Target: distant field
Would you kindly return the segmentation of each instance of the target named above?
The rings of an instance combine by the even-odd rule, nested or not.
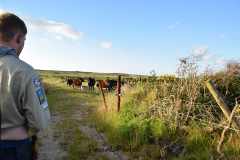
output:
[[[120,75],[126,78],[129,77],[135,78],[138,77],[148,77],[145,75],[137,75],[133,74],[115,73],[100,73],[92,72],[74,71],[65,71],[47,70],[37,70],[38,74],[43,78],[47,76],[52,77],[60,78],[63,77],[65,78],[70,77],[80,77],[84,78],[86,77],[90,77],[98,79],[105,79],[107,78],[112,79],[116,79],[118,75]]]

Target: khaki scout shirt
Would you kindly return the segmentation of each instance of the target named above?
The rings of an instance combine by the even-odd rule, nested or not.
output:
[[[37,72],[31,66],[15,57],[13,55],[5,54],[0,59],[0,101],[2,120],[2,128],[1,132],[3,132],[11,130],[22,125],[26,125],[31,132],[37,132],[41,130],[48,122],[50,118],[50,114],[44,89]]]

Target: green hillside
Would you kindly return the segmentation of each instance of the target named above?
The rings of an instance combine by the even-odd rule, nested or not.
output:
[[[105,79],[107,78],[112,79],[116,79],[118,75],[120,75],[126,78],[129,77],[135,78],[138,77],[148,77],[145,75],[137,75],[133,74],[115,73],[102,73],[92,72],[74,71],[66,71],[48,70],[37,70],[38,74],[43,78],[47,76],[52,77],[60,78],[64,77],[62,78],[72,77],[70,78],[77,77],[81,77],[85,78],[86,77],[90,77],[98,79]]]

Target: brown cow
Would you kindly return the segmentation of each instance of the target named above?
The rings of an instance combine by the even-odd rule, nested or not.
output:
[[[73,89],[74,91],[74,86],[76,90],[76,86],[80,86],[80,91],[81,89],[82,82],[84,82],[84,79],[82,78],[73,78],[72,87],[73,85]]]
[[[101,82],[101,86],[102,88],[106,88],[106,90],[109,88],[108,83],[109,80],[107,79],[105,80],[98,80]],[[97,87],[99,87],[99,84],[97,82]]]

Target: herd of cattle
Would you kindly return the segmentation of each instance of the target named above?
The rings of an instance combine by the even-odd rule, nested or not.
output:
[[[90,76],[90,78],[77,78],[69,79],[68,77],[67,81],[67,85],[70,86],[72,85],[73,89],[73,90],[77,88],[75,87],[80,87],[81,90],[82,82],[85,82],[86,79],[87,79],[88,85],[89,90],[93,90],[94,92],[94,87],[97,81],[100,81],[102,89],[103,88],[107,88],[105,89],[110,91],[117,87],[117,81],[115,80],[108,80],[110,79],[102,80],[95,80],[95,78],[91,78]],[[126,82],[121,82],[121,86],[122,85],[126,84]],[[98,82],[96,86],[99,87],[99,83]]]

